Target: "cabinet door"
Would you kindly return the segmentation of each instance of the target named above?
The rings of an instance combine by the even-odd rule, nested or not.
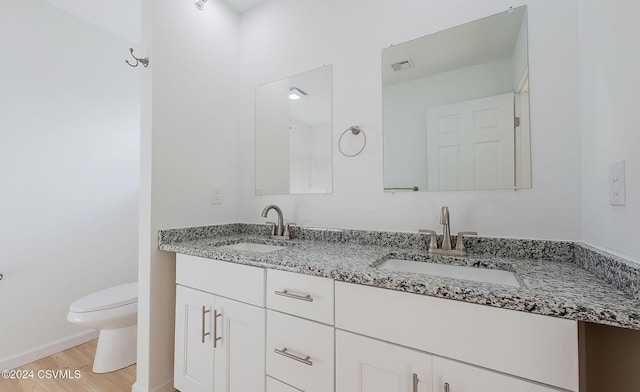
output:
[[[174,387],[183,392],[211,392],[213,388],[213,362],[214,358],[211,328],[211,313],[213,312],[214,296],[203,292],[177,285],[176,290],[176,306],[174,382]]]
[[[336,392],[432,392],[431,366],[431,355],[403,347],[342,331],[336,329]]]
[[[530,382],[515,377],[440,357],[433,356],[433,392],[483,392],[487,391],[496,392],[559,392],[560,390],[549,386],[545,386],[541,384]],[[448,388],[444,385],[447,384]]]
[[[219,314],[217,322],[217,330],[214,335],[221,338],[217,342],[215,350],[214,377],[214,392],[232,392],[265,391],[265,309],[221,297],[216,297],[214,315]]]

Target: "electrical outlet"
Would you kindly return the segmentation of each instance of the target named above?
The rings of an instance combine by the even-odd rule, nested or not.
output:
[[[608,172],[609,192],[609,204],[616,206],[626,206],[625,181],[625,160],[620,161],[609,164]]]
[[[211,204],[214,205],[222,205],[223,203],[223,187],[219,186],[213,186],[211,189]]]

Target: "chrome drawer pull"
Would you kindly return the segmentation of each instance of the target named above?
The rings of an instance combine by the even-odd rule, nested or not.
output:
[[[205,343],[205,337],[208,335],[210,335],[210,332],[206,332],[205,334],[205,322],[206,314],[210,312],[205,306],[202,306],[202,343]]]
[[[222,339],[221,335],[219,338],[217,335],[217,318],[222,316],[222,313],[218,313],[217,310],[214,310],[214,317],[213,336],[214,334],[213,343],[213,347],[216,348],[217,348],[217,341]]]
[[[419,383],[418,377],[416,373],[413,373],[413,392],[418,392],[418,381]]]
[[[287,348],[283,348],[282,350],[277,349],[273,349],[275,353],[286,357],[300,362],[305,364],[311,366],[313,365],[312,361],[309,360],[311,356],[306,356],[305,358],[299,357],[293,354],[289,353]]]
[[[290,293],[286,290],[282,290],[284,291],[274,291],[274,294],[277,295],[286,297],[300,300],[309,302],[313,302],[313,298],[308,294],[306,296]]]

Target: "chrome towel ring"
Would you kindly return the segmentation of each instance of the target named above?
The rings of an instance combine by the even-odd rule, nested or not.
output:
[[[367,142],[367,138],[365,132],[358,126],[352,126],[344,131],[341,135],[338,142],[338,148],[341,154],[346,157],[354,157],[360,154],[365,149]],[[363,143],[361,148],[356,153],[352,154],[348,154],[344,152],[341,145],[343,137],[350,131],[355,136],[362,134],[363,138]]]

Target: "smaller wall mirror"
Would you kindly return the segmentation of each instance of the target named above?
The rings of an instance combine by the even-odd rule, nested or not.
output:
[[[256,195],[287,194],[332,193],[332,187],[332,66],[325,66],[310,71],[256,87],[256,126],[255,130],[256,144]]]
[[[514,9],[391,47],[383,50],[384,186],[386,191],[403,190],[439,191],[531,188],[529,105],[528,47],[526,5]]]

